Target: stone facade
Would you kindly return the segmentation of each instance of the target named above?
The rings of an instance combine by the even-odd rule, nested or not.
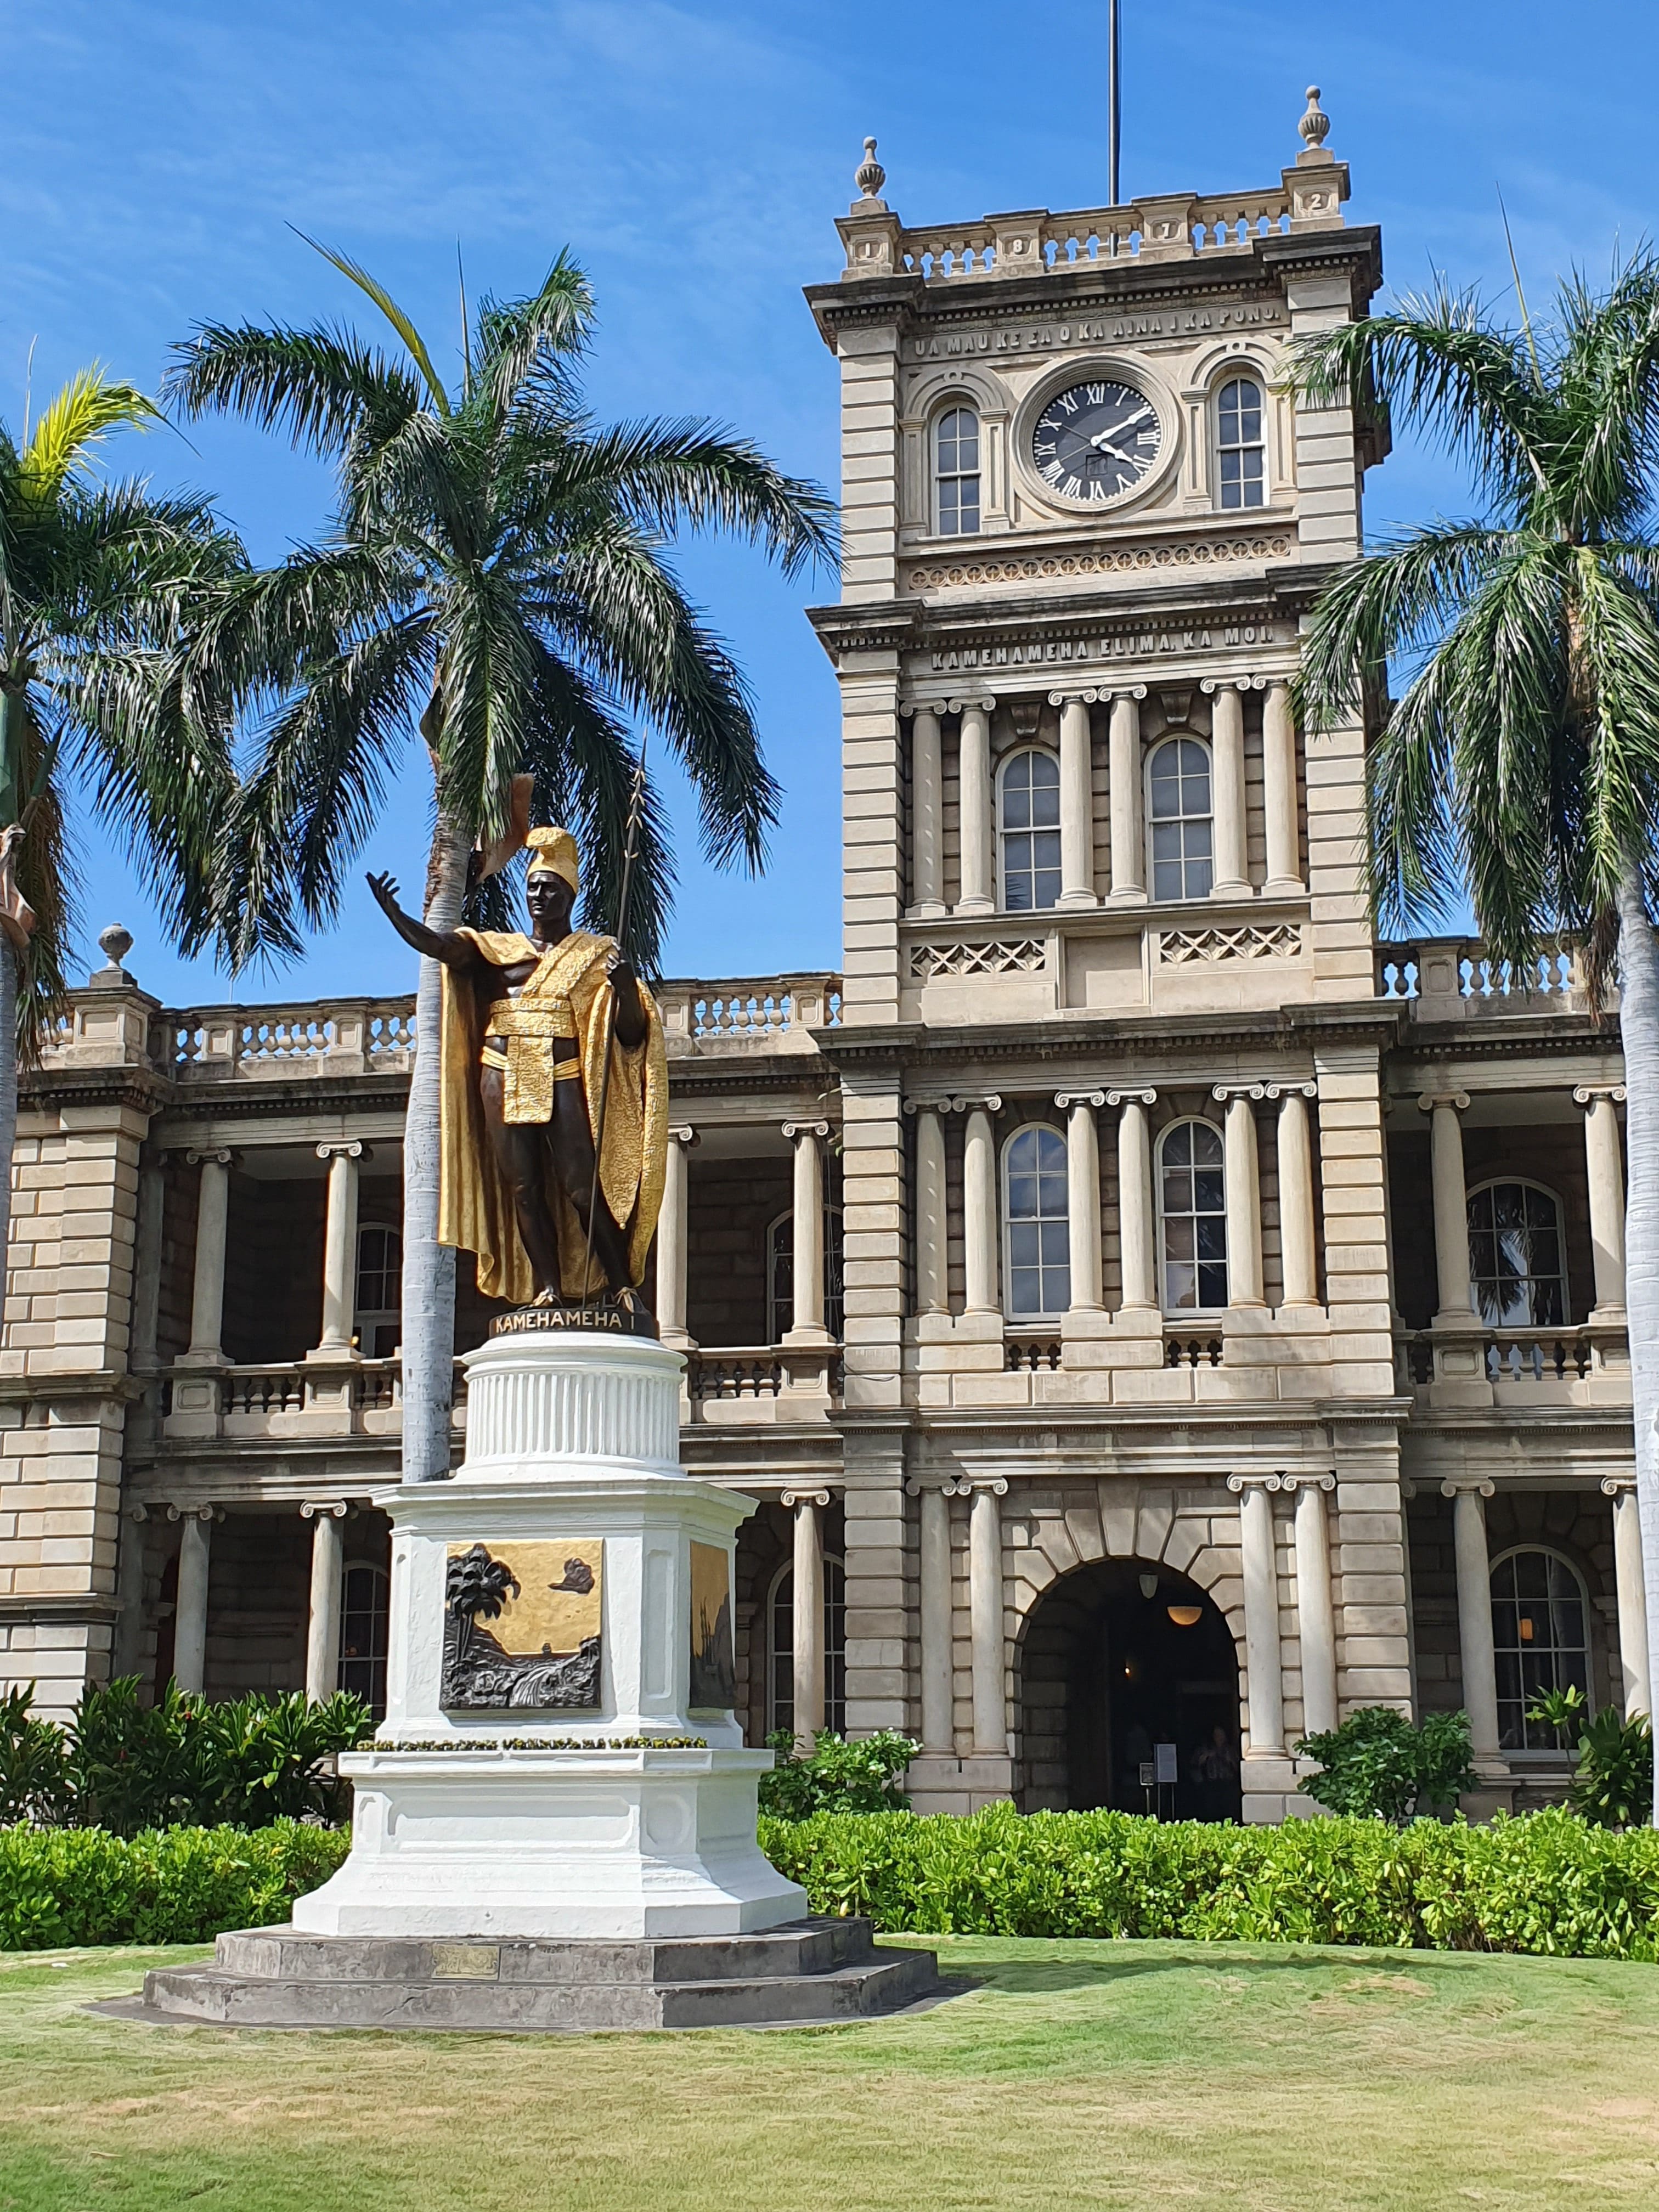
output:
[[[1559,1790],[1562,1754],[1519,1722],[1516,1685],[1583,1676],[1595,1700],[1648,1701],[1632,1515],[1616,1013],[1592,1016],[1569,951],[1510,975],[1462,939],[1378,945],[1368,921],[1362,860],[1364,726],[1304,736],[1290,708],[1302,629],[1322,581],[1359,546],[1364,472],[1387,454],[1386,422],[1291,403],[1277,378],[1290,339],[1364,312],[1382,275],[1377,233],[1343,221],[1348,178],[1310,116],[1301,157],[1264,191],[907,229],[869,163],[842,231],[847,267],[806,296],[842,374],[843,596],[811,615],[843,694],[843,973],[665,985],[675,1129],[654,1291],[666,1340],[685,1354],[682,1451],[688,1468],[763,1501],[738,1541],[739,1712],[752,1742],[780,1719],[910,1731],[921,1805],[1145,1803],[1271,1820],[1301,1809],[1294,1745],[1360,1704],[1470,1708],[1486,1806]],[[387,1272],[414,1024],[409,1001],[164,1011],[117,966],[92,979],[25,1088],[0,1404],[0,1638],[50,1710],[115,1667],[209,1690],[371,1680],[386,1526],[369,1500],[396,1479],[400,1382]],[[1066,396],[1108,410],[1091,452],[1152,447],[1099,496],[1071,496],[1043,474],[1041,422]],[[463,1274],[457,1351],[482,1340],[489,1311]]]

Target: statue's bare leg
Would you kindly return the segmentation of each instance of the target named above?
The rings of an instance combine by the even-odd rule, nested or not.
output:
[[[630,1286],[630,1272],[626,1239],[611,1214],[602,1188],[596,1187],[593,1146],[582,1083],[568,1080],[555,1085],[553,1116],[547,1131],[556,1175],[575,1212],[585,1237],[588,1232],[590,1204],[592,1209],[592,1248],[614,1296]]]
[[[545,1125],[506,1123],[502,1115],[501,1079],[496,1071],[486,1070],[480,1087],[484,1118],[497,1168],[510,1191],[519,1232],[530,1263],[538,1292],[560,1289],[560,1261],[557,1230],[547,1191]]]

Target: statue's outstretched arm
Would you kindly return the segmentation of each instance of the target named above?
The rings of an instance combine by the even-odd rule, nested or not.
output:
[[[469,939],[456,933],[435,932],[404,912],[398,904],[398,885],[388,873],[369,873],[366,879],[373,895],[398,934],[420,954],[440,961],[454,969],[475,964],[478,957],[477,949]]]

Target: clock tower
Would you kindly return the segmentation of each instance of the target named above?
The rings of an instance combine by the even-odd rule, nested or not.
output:
[[[1179,1571],[1212,1595],[1237,1648],[1244,1815],[1279,1818],[1293,1788],[1293,1735],[1335,1709],[1337,1648],[1348,1651],[1343,1698],[1409,1697],[1382,1160],[1381,1048],[1362,848],[1364,731],[1300,732],[1291,702],[1302,627],[1322,582],[1360,549],[1362,474],[1386,449],[1386,424],[1344,405],[1309,407],[1281,388],[1284,352],[1296,337],[1364,314],[1381,278],[1379,234],[1344,221],[1350,182],[1311,90],[1295,161],[1263,188],[909,227],[889,204],[871,140],[841,232],[846,267],[806,297],[842,373],[842,597],[811,616],[843,696],[845,983],[840,1024],[824,1038],[843,1096],[848,1725],[919,1731],[918,1802],[958,1808],[1000,1795],[1042,1804],[1046,1751],[1029,1724],[1027,1602],[1066,1570],[1074,1506],[1144,1589]],[[1345,1632],[1340,1601],[1305,1687],[1283,1652],[1274,1585],[1285,1515],[1269,1496],[1352,1479],[1394,1531],[1390,1563]],[[961,1647],[950,1562],[967,1558],[971,1648]]]

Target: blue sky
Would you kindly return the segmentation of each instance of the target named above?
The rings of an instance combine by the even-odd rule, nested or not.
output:
[[[310,319],[352,312],[355,295],[286,227],[292,223],[365,261],[440,341],[458,330],[453,268],[459,236],[472,291],[525,292],[568,243],[596,283],[602,323],[589,388],[601,413],[706,412],[742,428],[792,470],[835,482],[836,379],[799,293],[839,265],[833,216],[845,208],[865,132],[878,134],[890,203],[909,222],[1105,200],[1104,5],[1099,1],[899,0],[882,9],[763,0],[4,0],[8,155],[0,170],[0,416],[18,425],[31,342],[36,400],[92,356],[153,389],[169,344],[199,318]],[[1497,195],[1502,188],[1532,305],[1574,261],[1595,270],[1653,229],[1659,14],[1641,0],[1437,0],[1370,6],[1125,0],[1124,191],[1224,190],[1270,181],[1295,153],[1303,87],[1316,81],[1355,185],[1349,219],[1382,223],[1389,283],[1418,285],[1436,265],[1499,291],[1510,283]],[[834,681],[799,610],[834,586],[786,584],[744,550],[690,546],[682,570],[748,671],[787,805],[768,876],[754,882],[703,866],[683,793],[675,794],[682,882],[667,969],[711,977],[833,964],[839,959],[837,727]],[[231,984],[167,946],[132,867],[88,826],[84,937],[113,918],[134,930],[133,971],[168,1002],[408,988],[413,964],[359,890],[298,967]],[[320,527],[327,479],[270,441],[213,424],[123,447],[113,464],[210,490],[262,559]],[[1437,458],[1404,449],[1371,482],[1373,530],[1461,503]],[[418,884],[426,842],[426,781],[411,747],[410,769],[363,858]]]

